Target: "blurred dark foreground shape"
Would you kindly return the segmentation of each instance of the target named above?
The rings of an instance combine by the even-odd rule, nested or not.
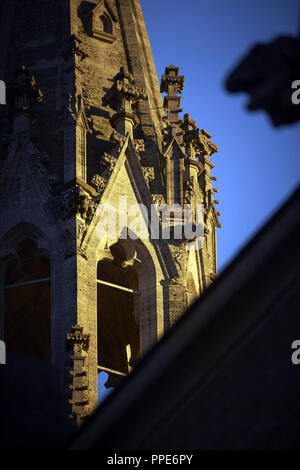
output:
[[[295,89],[292,89],[292,83],[297,80],[300,80],[300,39],[295,37],[283,36],[277,38],[268,44],[256,44],[239,64],[235,68],[228,77],[226,81],[226,87],[229,92],[247,92],[249,95],[248,110],[265,110],[269,115],[274,126],[279,126],[296,122],[300,119],[300,104],[297,105],[293,103],[291,98]]]

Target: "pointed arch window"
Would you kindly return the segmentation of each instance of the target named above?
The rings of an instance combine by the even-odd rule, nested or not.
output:
[[[105,42],[112,43],[116,40],[115,29],[116,29],[114,23],[118,22],[115,16],[108,6],[109,5],[99,5],[95,9],[92,14],[91,34],[93,37]]]
[[[104,14],[100,16],[100,21],[102,29],[102,30],[104,33],[113,34],[113,25],[112,20],[106,15]]]
[[[135,269],[131,266],[126,264],[126,255],[125,250],[118,244],[116,244],[110,249],[113,259],[109,260],[103,260],[98,262],[97,276],[98,318],[98,370],[108,372],[109,376],[106,387],[114,387],[118,382],[119,376],[124,376],[129,373],[139,357],[140,343],[139,320],[139,299],[140,295],[138,278]]]
[[[44,256],[40,255],[37,249],[37,245],[33,240],[27,239],[18,244],[16,250],[18,255],[10,261],[6,267],[4,277],[4,299],[5,303],[4,324],[4,337],[7,349],[23,354],[32,356],[47,360],[51,360],[50,309],[50,264],[48,259]]]

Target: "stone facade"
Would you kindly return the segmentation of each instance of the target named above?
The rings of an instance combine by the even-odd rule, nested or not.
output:
[[[218,149],[208,132],[198,127],[189,114],[179,117],[184,80],[176,66],[166,67],[160,89],[139,1],[117,0],[86,1],[76,0],[5,0],[1,5],[1,78],[7,83],[7,105],[1,107],[1,192],[0,209],[1,215],[0,242],[2,311],[6,311],[6,275],[8,263],[16,263],[21,240],[34,240],[38,255],[49,259],[51,268],[51,360],[58,370],[61,386],[69,394],[70,416],[79,424],[97,405],[97,380],[101,343],[98,335],[104,335],[108,344],[104,357],[112,351],[120,371],[125,352],[118,356],[109,317],[103,319],[107,333],[102,331],[99,310],[113,288],[111,278],[125,279],[124,302],[131,306],[116,329],[125,346],[131,345],[131,359],[127,354],[129,372],[140,355],[147,351],[209,285],[217,275],[216,228],[220,226],[212,182],[211,170],[214,166],[210,158]],[[177,226],[183,226],[182,216],[173,211],[169,216],[170,234],[167,239],[152,239],[150,224],[145,238],[122,236],[127,228],[119,202],[125,196],[129,207],[134,204],[143,204],[150,214],[152,203],[161,209],[164,204],[191,205],[194,225],[196,204],[203,204],[204,233],[197,249],[186,249],[192,243],[183,237],[179,239],[174,236]],[[115,239],[98,235],[99,209],[107,204],[114,208],[120,221]],[[163,227],[162,211],[156,212],[158,227]],[[116,373],[109,374],[108,386],[116,383]],[[5,332],[5,313],[1,320],[1,331]],[[165,92],[164,103],[160,94]]]

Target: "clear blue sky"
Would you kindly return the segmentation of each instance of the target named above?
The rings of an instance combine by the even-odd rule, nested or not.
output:
[[[296,35],[299,26],[300,4],[298,0],[184,0],[140,0],[159,78],[167,65],[173,64],[180,67],[180,73],[186,75],[182,101],[183,113],[190,113],[200,128],[204,128],[213,135],[212,139],[219,147],[219,152],[211,159],[216,166],[212,174],[219,179],[215,185],[220,190],[215,199],[221,200],[218,208],[222,213],[220,220],[223,226],[218,231],[218,259],[219,269],[225,266],[240,248],[281,204],[299,181],[300,169],[299,157],[300,123],[275,130],[264,112],[249,113],[245,108],[247,97],[242,94],[236,95],[228,94],[224,88],[224,79],[237,62],[255,42],[268,42],[277,35],[284,34]]]
[[[159,78],[167,65],[173,64],[180,67],[180,72],[186,76],[182,102],[183,113],[190,113],[200,128],[204,128],[213,135],[212,140],[219,145],[220,151],[211,160],[217,165],[212,174],[218,177],[216,185],[219,189],[220,207],[222,228],[218,230],[218,252],[220,271],[264,222],[281,204],[299,182],[300,168],[299,158],[300,124],[277,129],[273,128],[268,118],[263,112],[251,113],[245,110],[246,95],[231,95],[224,90],[224,80],[229,71],[255,42],[268,42],[276,35],[285,34],[296,35],[299,22],[300,7],[298,0],[184,0],[140,0],[142,7]],[[99,378],[99,389],[102,400],[107,392],[103,386],[108,374],[100,373]]]

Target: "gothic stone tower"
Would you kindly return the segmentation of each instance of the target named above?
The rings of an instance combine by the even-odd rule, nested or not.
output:
[[[139,0],[2,0],[1,5],[1,76],[7,87],[7,104],[1,107],[0,258],[1,264],[1,334],[9,348],[48,360],[56,366],[61,385],[69,394],[70,416],[79,423],[97,406],[97,374],[101,369],[109,372],[108,386],[114,386],[121,376],[129,373],[138,359],[210,284],[217,274],[216,247],[216,228],[220,226],[215,206],[211,156],[217,149],[208,132],[200,129],[188,113],[179,118],[184,79],[176,66],[167,66],[159,86]],[[203,236],[193,239],[175,235],[176,230],[184,225],[184,203],[192,206],[191,221],[196,224],[196,204],[204,205]],[[134,204],[142,205],[151,215],[151,205],[157,205],[150,222],[145,219],[144,237],[138,236],[133,225],[129,225],[130,209]],[[100,209],[108,205],[113,209],[118,221],[115,236],[99,234]],[[158,228],[171,227],[167,238],[151,236],[155,215]],[[166,205],[174,207],[164,219]],[[110,213],[108,223],[115,219]]]

